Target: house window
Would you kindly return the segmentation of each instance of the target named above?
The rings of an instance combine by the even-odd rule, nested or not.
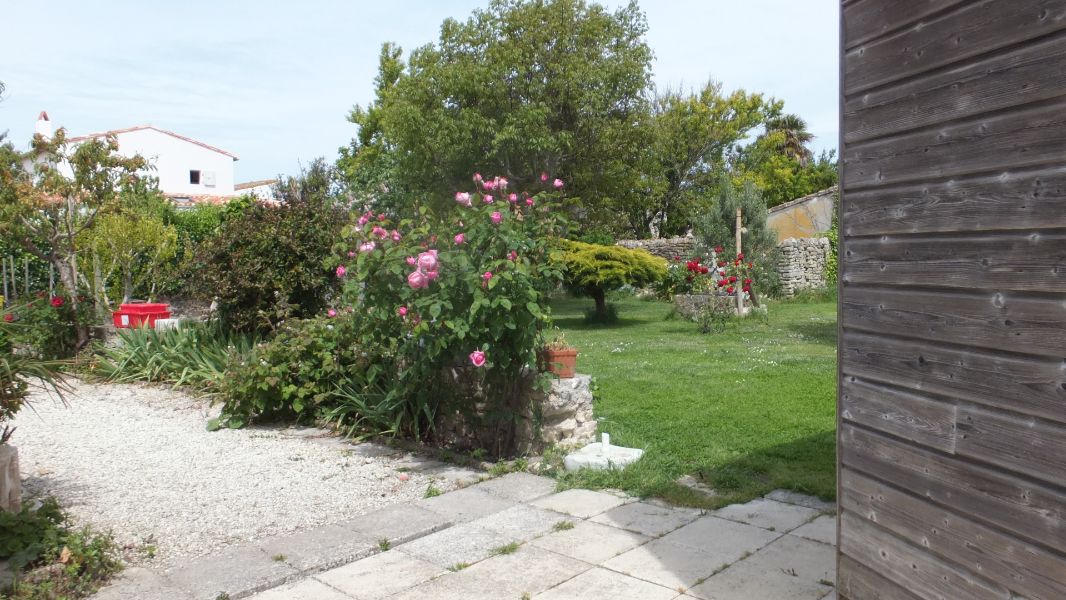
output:
[[[196,185],[200,184],[201,174],[200,170],[189,170],[189,183]]]

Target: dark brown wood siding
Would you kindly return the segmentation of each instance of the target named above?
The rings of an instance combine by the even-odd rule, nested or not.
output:
[[[1066,0],[842,0],[840,269],[839,526],[838,596],[847,599],[990,599],[1066,600]]]

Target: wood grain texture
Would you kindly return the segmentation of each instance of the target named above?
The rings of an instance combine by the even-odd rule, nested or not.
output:
[[[1066,15],[1066,7],[1058,0],[973,0],[962,5],[958,10],[917,21],[914,25],[898,32],[849,49],[844,54],[844,80],[842,88],[847,96],[949,65],[1060,30]]]
[[[842,253],[844,268],[841,278],[846,283],[891,285],[896,286],[924,286],[1005,291],[1066,292],[1066,234],[1055,231],[1047,232],[1033,231],[1016,233],[918,237],[886,235],[878,238],[846,239]]]
[[[1023,110],[979,116],[967,120],[948,123],[892,137],[847,144],[841,154],[845,166],[842,183],[846,191],[958,176],[1061,163],[1062,150],[1066,145],[1066,104],[1054,103],[1028,106]]]
[[[1022,473],[1057,486],[1066,482],[1066,426],[1037,419],[999,411],[991,411],[972,406],[959,406],[957,428],[958,432],[957,453],[987,463],[997,465],[1011,472]]]
[[[921,600],[916,596],[849,556],[844,555],[839,558],[837,590],[839,598],[854,600]]]
[[[899,85],[883,88],[854,96],[846,101],[844,120],[847,126],[843,136],[850,143],[899,133],[941,123],[946,120],[957,120],[982,114],[1061,97],[1066,89],[1066,71],[1059,68],[1066,58],[1066,37],[1056,36],[1035,44],[1009,49],[981,61],[907,80]]]
[[[841,509],[876,524],[914,546],[921,547],[940,557],[948,557],[964,565],[974,565],[981,574],[995,581],[1009,582],[1012,590],[1032,600],[1057,600],[1066,597],[1066,557],[1032,545],[1025,540],[998,531],[913,495],[901,491],[846,469],[842,477]]]
[[[1050,169],[1019,171],[1006,171],[989,176],[963,177],[947,181],[925,182],[915,185],[849,193],[842,208],[841,231],[844,236],[861,236],[910,233],[938,233],[962,231],[970,232],[1056,228],[1066,228],[1066,169],[1058,166]]]
[[[843,8],[844,31],[847,33],[843,48],[849,49],[899,29],[903,28],[931,15],[963,4],[970,0],[897,0],[891,3],[875,1],[865,3],[861,1],[848,3]]]
[[[845,424],[841,429],[839,451],[844,470],[875,474],[878,478],[942,506],[952,507],[953,511],[1009,531],[1023,540],[1036,541],[1061,553],[1066,551],[1066,495],[1054,489],[1025,480],[991,467],[987,467],[919,448]],[[847,525],[842,522],[841,532],[847,531]]]
[[[905,339],[897,339],[849,331],[842,340],[840,357],[845,375],[882,382],[916,391],[931,393],[1066,423],[1066,373],[1063,360],[979,351]]]
[[[955,438],[956,406],[950,403],[847,376],[841,385],[841,412],[843,419],[883,431],[921,445],[949,453],[955,452]]]
[[[921,547],[914,546],[848,511],[841,512],[841,551],[861,562],[871,565],[876,571],[922,598],[933,600],[1002,600],[1010,598],[1009,590],[999,585],[992,583],[931,554]]]
[[[956,292],[952,291],[864,288],[856,286],[850,289],[841,302],[841,317],[846,328],[891,335],[898,335],[989,349],[1015,352],[1022,348],[1027,353],[1053,357],[1066,357],[1066,303],[1062,299],[994,291]]]

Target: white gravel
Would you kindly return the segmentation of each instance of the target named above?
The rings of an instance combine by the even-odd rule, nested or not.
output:
[[[345,444],[314,429],[254,428],[209,432],[204,428],[211,410],[203,402],[178,391],[138,385],[93,385],[74,381],[75,391],[67,408],[39,393],[31,398],[32,408],[24,409],[15,422],[19,428],[11,442],[19,449],[25,496],[55,495],[76,521],[113,532],[118,542],[142,550],[128,553],[128,561],[166,566],[193,556],[212,553],[230,545],[347,519],[389,504],[422,497],[431,483],[446,491],[454,486],[425,474],[402,472],[398,456],[382,456],[382,447]],[[150,545],[156,547],[155,559],[147,556]]]

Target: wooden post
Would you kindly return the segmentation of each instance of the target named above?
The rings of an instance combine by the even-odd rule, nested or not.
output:
[[[736,256],[739,257],[742,252],[742,240],[743,226],[742,222],[743,218],[742,208],[738,207],[736,214]],[[739,316],[745,316],[742,286],[736,286],[735,291],[737,314]]]
[[[3,283],[3,295],[5,300],[5,304],[10,304],[11,297],[10,297],[8,288],[7,265],[7,261],[5,256],[4,258],[0,258],[0,265],[2,265],[2,273],[0,273],[0,277],[2,277]]]

